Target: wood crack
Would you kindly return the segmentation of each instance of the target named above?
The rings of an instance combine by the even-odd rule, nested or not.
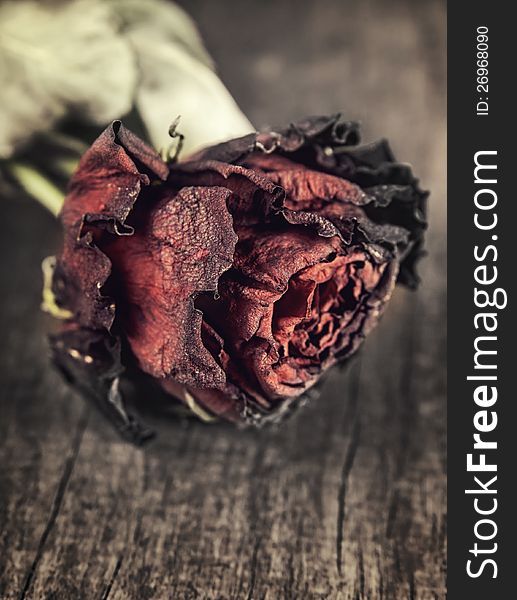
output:
[[[39,563],[43,554],[46,543],[59,514],[66,491],[80,448],[85,429],[86,429],[89,417],[89,410],[86,406],[77,424],[75,433],[68,456],[65,462],[63,472],[57,488],[48,520],[39,541],[35,556],[30,568],[26,576],[24,584],[19,596],[19,600],[24,600],[28,593],[32,584]]]
[[[265,492],[262,477],[263,463],[265,448],[265,441],[262,437],[259,442],[253,463],[250,472],[250,505],[249,509],[250,529],[250,534],[255,537],[253,544],[253,549],[250,561],[250,571],[248,589],[247,600],[252,600],[254,596],[258,566],[258,555],[260,547],[262,543],[262,535],[258,526],[258,516],[262,509],[261,504],[259,500]]]
[[[341,473],[340,482],[337,499],[338,505],[336,540],[336,565],[339,576],[342,576],[343,561],[342,556],[344,536],[344,525],[346,510],[346,499],[348,478],[352,468],[360,440],[360,422],[358,418],[357,412],[360,372],[360,365],[359,363],[355,377],[352,377],[350,385],[350,391],[353,425],[352,423],[351,438],[345,456]]]
[[[116,564],[111,577],[101,597],[101,600],[108,600],[114,583],[120,570],[123,559],[121,555],[117,560]]]

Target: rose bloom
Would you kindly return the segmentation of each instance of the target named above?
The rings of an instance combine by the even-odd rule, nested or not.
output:
[[[358,127],[335,116],[311,118],[282,130],[252,134],[207,149],[182,162],[166,162],[117,121],[107,128],[84,156],[70,185],[61,216],[65,237],[63,252],[56,261],[52,285],[55,301],[67,321],[60,333],[52,337],[54,359],[70,380],[96,400],[127,438],[140,442],[147,434],[125,409],[118,384],[124,368],[151,376],[163,389],[204,418],[215,416],[236,422],[257,424],[279,418],[333,365],[352,356],[382,314],[397,281],[414,286],[417,281],[413,267],[420,251],[425,223],[425,193],[420,190],[408,166],[396,163],[386,141],[359,147]]]

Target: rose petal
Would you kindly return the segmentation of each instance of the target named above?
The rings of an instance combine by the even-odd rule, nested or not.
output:
[[[125,227],[125,221],[141,190],[142,185],[148,185],[150,178],[165,179],[168,173],[168,168],[154,151],[116,121],[105,130],[82,158],[77,171],[70,183],[70,189],[60,216],[65,228],[64,250],[56,265],[53,282],[53,290],[58,305],[72,311],[75,321],[84,327],[110,329],[115,316],[115,307],[112,298],[103,294],[102,289],[112,271],[110,261],[97,246],[104,228],[117,235],[130,234],[132,229]]]
[[[119,340],[106,332],[71,326],[65,327],[60,333],[50,337],[50,345],[54,362],[70,382],[92,401],[110,421],[125,439],[137,445],[143,444],[155,434],[143,425],[127,410],[119,388],[119,379],[124,370],[121,361],[121,345]]]
[[[222,186],[233,192],[229,205],[229,209],[233,216],[236,225],[243,224],[249,225],[259,223],[268,222],[273,214],[280,211],[283,206],[284,191],[261,172],[240,166],[210,160],[196,162],[180,163],[172,167],[169,182],[174,186],[178,188],[191,185],[200,186]]]
[[[365,210],[369,219],[378,224],[387,226],[384,231],[387,236],[400,238],[400,231],[392,232],[390,226],[406,228],[405,241],[396,244],[400,262],[399,281],[414,288],[419,280],[414,267],[422,254],[423,234],[426,228],[426,206],[428,193],[421,190],[409,166],[397,162],[386,140],[360,146],[359,128],[357,123],[342,120],[340,113],[328,117],[324,116],[310,117],[285,128],[278,128],[266,133],[256,133],[211,147],[195,156],[197,160],[225,160],[251,167],[253,162],[263,170],[268,171],[264,165],[268,160],[273,166],[278,157],[284,157],[315,171],[322,171],[357,184],[368,193],[367,188],[382,186],[379,192],[372,190],[369,204]],[[297,221],[315,225],[322,233],[333,234],[330,228],[319,220],[305,216]]]
[[[70,181],[68,194],[61,213],[61,218],[66,227],[76,226],[78,238],[80,234],[80,224],[84,215],[99,213],[123,223],[127,217],[143,185],[148,185],[150,178],[166,180],[169,171],[168,167],[155,152],[135,135],[124,127],[118,120],[107,127],[81,159],[78,169]]]
[[[231,192],[219,187],[201,188],[184,188],[175,196],[164,190],[153,193],[154,206],[151,211],[145,206],[135,214],[134,220],[139,224],[133,236],[114,239],[102,249],[111,257],[116,275],[116,293],[120,298],[120,322],[141,368],[155,377],[171,377],[180,383],[217,388],[225,383],[225,374],[201,342],[201,313],[194,308],[194,298],[199,292],[216,291],[220,275],[231,266],[237,238],[232,228],[233,221],[226,205]]]

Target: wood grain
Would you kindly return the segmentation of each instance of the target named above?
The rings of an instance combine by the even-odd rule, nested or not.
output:
[[[0,598],[191,599],[441,599],[445,597],[445,326],[445,5],[440,1],[355,1],[184,2],[199,23],[224,79],[255,124],[282,123],[310,113],[327,113],[342,109],[349,118],[362,120],[366,138],[388,136],[399,159],[412,163],[424,186],[432,190],[428,255],[421,268],[424,283],[417,293],[398,289],[381,325],[368,339],[361,354],[346,371],[334,371],[326,380],[321,398],[305,407],[280,429],[245,433],[223,425],[150,420],[160,430],[158,440],[143,450],[124,445],[96,412],[91,412],[49,366],[45,336],[51,322],[40,312],[40,260],[60,247],[58,225],[29,199],[2,202],[1,295],[0,508]]]

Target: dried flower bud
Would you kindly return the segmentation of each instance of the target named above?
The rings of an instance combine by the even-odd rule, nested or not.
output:
[[[420,252],[425,222],[425,193],[421,192],[408,166],[396,163],[385,141],[360,147],[357,126],[336,116],[311,118],[279,131],[252,134],[206,149],[184,163],[168,164],[117,121],[104,132],[84,156],[70,186],[61,216],[65,232],[65,244],[52,278],[56,305],[73,315],[63,333],[53,338],[54,359],[71,378],[116,412],[120,428],[137,442],[141,432],[125,413],[116,381],[123,370],[119,350],[126,347],[138,367],[202,417],[217,416],[236,422],[258,423],[277,418],[314,384],[330,366],[351,356],[382,314],[397,280],[415,286],[414,263]]]

